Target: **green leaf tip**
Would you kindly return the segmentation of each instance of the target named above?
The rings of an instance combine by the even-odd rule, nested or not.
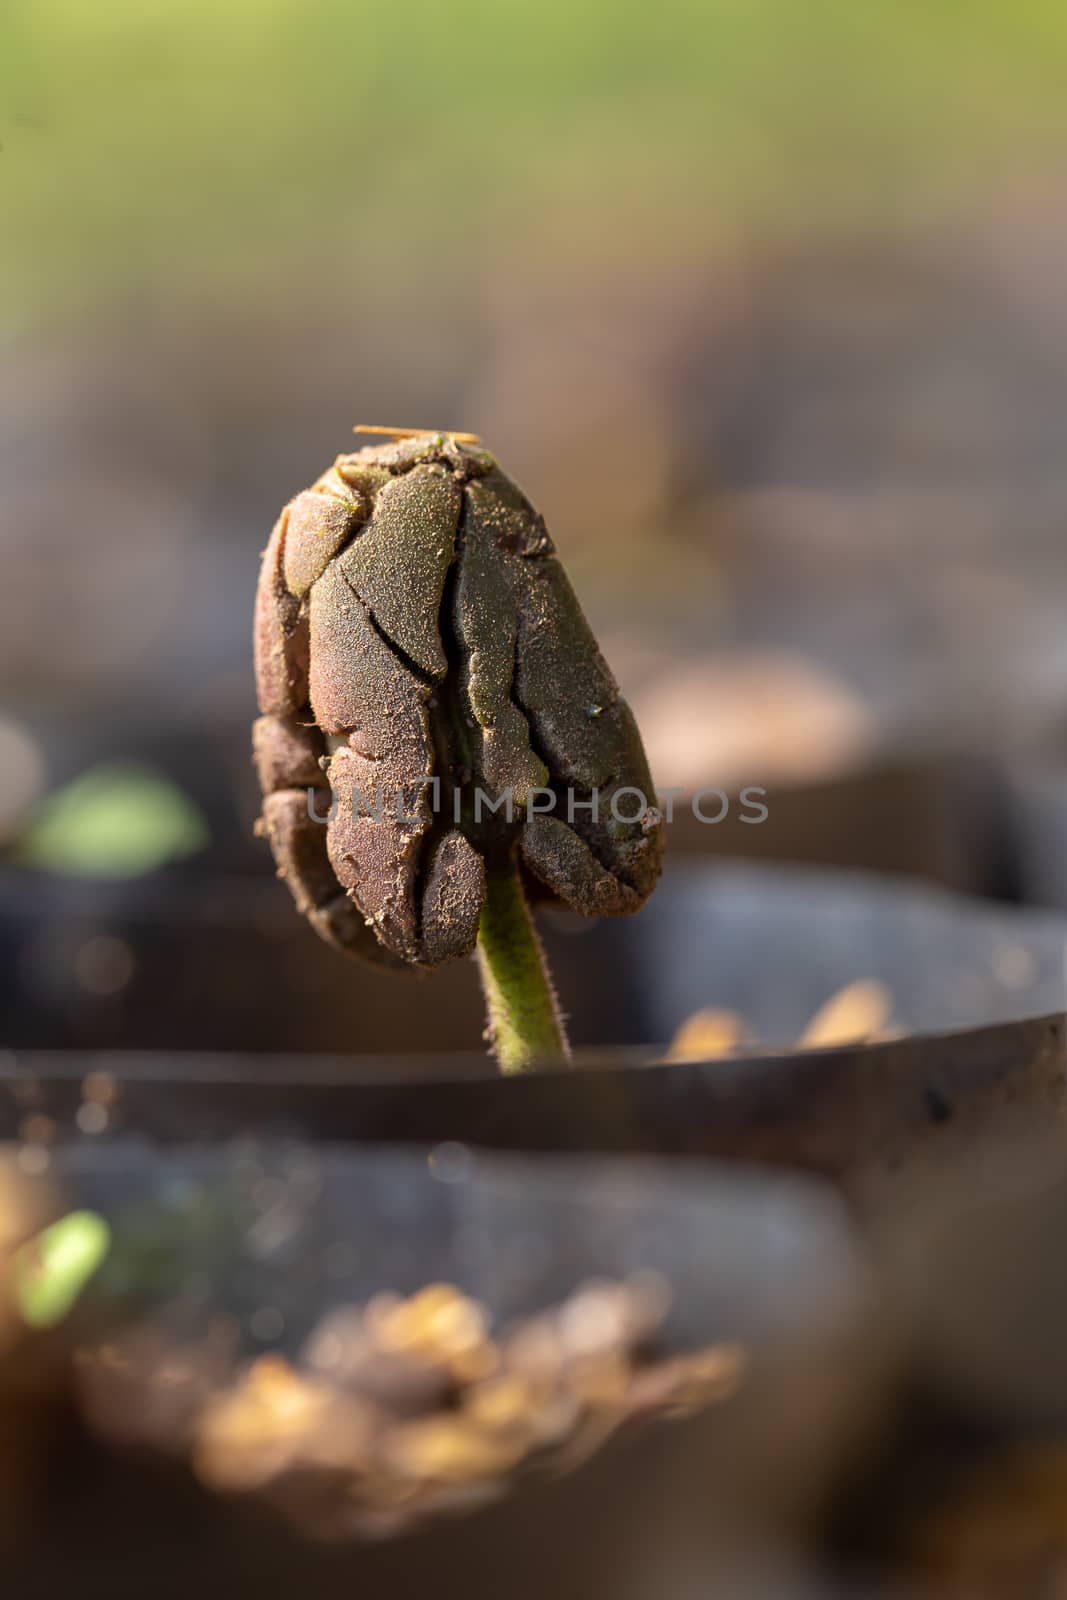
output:
[[[130,878],[151,872],[169,861],[195,853],[209,842],[207,824],[193,801],[162,774],[133,763],[107,763],[89,769],[47,799],[19,843],[16,858],[29,865],[73,876]]]
[[[105,1219],[92,1211],[80,1210],[63,1217],[20,1248],[14,1262],[15,1301],[25,1323],[32,1328],[45,1329],[56,1326],[66,1318],[86,1286],[105,1260],[110,1246],[111,1231]]]

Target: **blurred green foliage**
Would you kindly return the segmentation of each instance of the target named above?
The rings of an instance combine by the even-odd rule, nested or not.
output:
[[[134,763],[107,763],[89,770],[47,798],[17,845],[16,856],[21,863],[58,873],[94,877],[131,877],[150,872],[172,860],[195,853],[208,843],[207,825],[195,804],[166,778]]]
[[[179,295],[204,284],[262,282],[279,258],[434,261],[507,231],[551,236],[557,247],[608,228],[622,251],[655,251],[662,230],[679,243],[734,224],[803,227],[829,215],[932,204],[986,181],[998,164],[1043,159],[1067,132],[1067,98],[1063,94],[1067,8],[1058,0],[1008,6],[995,0],[705,0],[409,0],[396,5],[330,0],[10,0],[0,15],[0,188],[3,224],[1,300],[11,328],[58,305],[74,309],[142,283]]]
[[[110,1245],[110,1229],[105,1219],[90,1211],[72,1212],[51,1225],[20,1249],[14,1263],[15,1298],[24,1321],[32,1328],[50,1328],[63,1321],[72,1309],[84,1288],[103,1263]]]

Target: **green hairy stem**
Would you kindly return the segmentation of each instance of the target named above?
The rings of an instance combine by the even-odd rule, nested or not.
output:
[[[477,955],[488,1014],[488,1035],[502,1072],[512,1074],[570,1062],[570,1052],[554,988],[514,861],[510,859],[487,872],[485,901],[478,934]]]

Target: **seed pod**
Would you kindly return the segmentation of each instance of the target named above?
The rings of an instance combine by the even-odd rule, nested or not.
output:
[[[487,452],[448,434],[421,435],[339,457],[326,474],[284,508],[264,555],[256,604],[256,669],[261,716],[254,728],[254,754],[265,799],[261,825],[299,908],[323,937],[343,951],[388,965],[435,966],[473,950],[484,898],[486,865],[515,854],[537,889],[584,915],[634,912],[652,890],[661,866],[663,829],[640,737],[557,559],[542,519]]]

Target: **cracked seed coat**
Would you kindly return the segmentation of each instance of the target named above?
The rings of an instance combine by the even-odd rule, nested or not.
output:
[[[484,900],[486,860],[514,853],[543,891],[584,915],[633,912],[644,902],[660,872],[664,829],[636,724],[602,657],[537,512],[486,451],[446,435],[425,435],[348,454],[284,509],[265,550],[256,601],[256,672],[261,716],[254,727],[254,756],[265,800],[261,827],[298,906],[322,937],[344,952],[391,967],[433,967],[473,950]],[[474,811],[476,788],[493,801],[511,793],[513,812]],[[623,823],[611,816],[611,797],[622,788],[637,789],[645,805],[628,796]],[[554,813],[529,808],[535,789],[555,795]],[[581,805],[599,791],[599,820]]]

